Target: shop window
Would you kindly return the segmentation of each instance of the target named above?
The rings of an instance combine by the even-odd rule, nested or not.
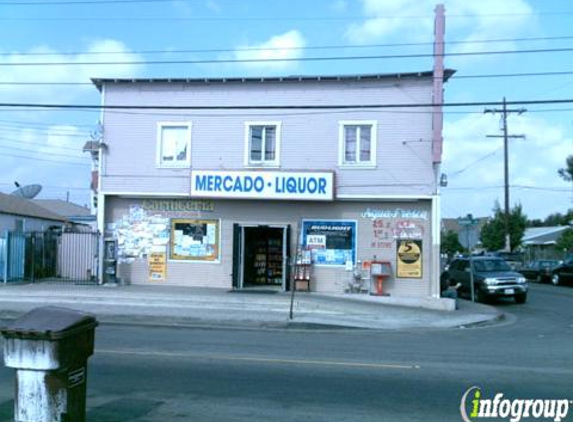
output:
[[[214,262],[219,260],[220,242],[220,227],[219,220],[185,219],[171,219],[171,229],[170,258],[173,260],[196,261],[203,261]]]
[[[279,166],[281,122],[246,122],[246,148],[245,165],[253,167],[275,166]]]
[[[374,121],[347,121],[339,123],[339,138],[340,147],[339,164],[342,166],[371,167],[376,165],[376,141],[377,123]]]
[[[312,257],[313,263],[317,265],[346,265],[347,262],[355,263],[356,251],[356,222],[352,221],[324,221],[320,220],[308,221],[303,221],[303,247],[310,249]]]
[[[168,168],[179,167],[189,167],[191,162],[190,159],[191,135],[191,123],[158,123],[157,158],[157,163],[158,167]]]

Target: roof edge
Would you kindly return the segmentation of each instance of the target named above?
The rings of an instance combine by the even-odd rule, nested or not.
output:
[[[104,84],[155,83],[159,83],[168,84],[172,83],[181,84],[204,84],[245,83],[286,82],[336,82],[359,81],[371,81],[389,79],[418,78],[433,78],[433,71],[420,71],[418,72],[411,72],[380,74],[360,74],[338,75],[306,75],[255,77],[215,77],[193,78],[182,78],[178,77],[172,78],[91,78],[92,82],[100,92]],[[444,83],[457,71],[452,69],[444,69]]]

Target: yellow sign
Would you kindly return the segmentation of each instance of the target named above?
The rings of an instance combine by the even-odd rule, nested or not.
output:
[[[422,278],[422,240],[397,240],[397,272],[396,274],[398,278]]]
[[[149,282],[162,282],[166,281],[166,252],[153,252],[149,254]]]

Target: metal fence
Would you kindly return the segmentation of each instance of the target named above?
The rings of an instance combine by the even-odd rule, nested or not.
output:
[[[7,283],[15,283],[20,282],[37,283],[41,282],[48,283],[97,284],[98,276],[98,268],[99,232],[93,232],[51,230],[42,232],[27,232],[7,231],[0,240],[0,281]]]

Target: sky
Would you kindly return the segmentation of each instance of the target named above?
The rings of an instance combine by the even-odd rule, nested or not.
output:
[[[82,205],[90,202],[91,159],[81,148],[97,128],[99,110],[37,109],[35,104],[100,104],[100,95],[89,78],[114,77],[205,77],[395,73],[432,70],[433,13],[437,0],[0,0],[0,104],[29,104],[25,107],[0,106],[0,192],[11,193],[16,185],[40,184],[44,187],[38,198],[70,200]],[[508,114],[509,135],[525,135],[509,141],[510,206],[520,204],[528,218],[538,219],[573,208],[573,185],[561,179],[557,173],[573,150],[573,102],[553,102],[573,99],[573,5],[560,0],[443,0],[446,10],[446,67],[457,71],[445,85],[445,103],[486,103],[491,105],[445,108],[442,172],[448,176],[448,186],[442,189],[442,217],[455,218],[471,213],[479,217],[491,215],[496,201],[504,205],[503,141],[501,135],[500,113],[484,113],[484,109],[499,109],[499,101],[543,101],[547,103],[510,106],[525,112]],[[164,61],[187,61],[180,64],[168,64]],[[336,60],[310,60],[328,57]],[[268,62],[264,59],[289,59]],[[389,58],[396,55],[416,57]]]

